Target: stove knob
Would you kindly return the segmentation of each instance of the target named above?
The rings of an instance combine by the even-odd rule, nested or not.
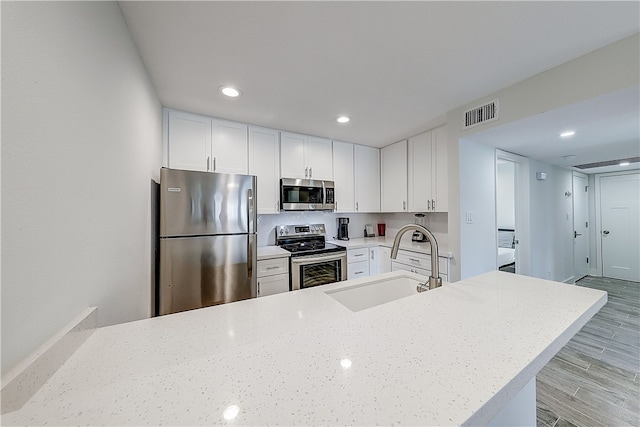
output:
[[[284,233],[284,229],[282,228],[280,228],[279,233],[281,235],[285,234]]]
[[[288,228],[285,228],[284,231],[285,234],[289,234],[289,232]]]

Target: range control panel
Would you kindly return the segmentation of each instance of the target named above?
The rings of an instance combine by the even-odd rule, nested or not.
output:
[[[299,236],[325,236],[325,228],[324,224],[306,224],[304,225],[282,225],[276,226],[275,232],[277,237],[286,236],[292,237]]]

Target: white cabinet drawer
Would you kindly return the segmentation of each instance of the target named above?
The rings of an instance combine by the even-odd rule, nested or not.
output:
[[[396,262],[406,264],[411,266],[430,270],[430,256],[425,254],[403,250],[399,250],[397,255]]]
[[[263,260],[259,260],[257,263],[257,277],[262,277],[280,274],[288,274],[289,270],[289,257],[284,257],[282,258],[278,258]]]
[[[431,275],[430,274],[430,270],[425,269],[417,267],[414,267],[406,264],[400,263],[396,261],[392,261],[392,271],[396,271],[401,270],[408,271],[419,274],[427,276]]]
[[[392,261],[392,271],[396,271],[401,270],[408,271],[422,275],[426,276],[430,276],[431,274],[430,270],[414,267],[405,264],[399,263],[396,261]],[[448,275],[440,272],[439,276],[443,281],[448,282]]]
[[[368,260],[369,254],[369,249],[365,247],[366,248],[352,249],[348,249],[347,254],[347,262],[349,263],[363,261]]]
[[[368,260],[366,260],[361,262],[349,263],[347,269],[347,275],[349,280],[354,279],[365,277],[369,276],[369,264]]]
[[[257,282],[258,292],[258,297],[261,297],[289,291],[289,274],[279,274],[270,276],[258,278]]]
[[[430,255],[400,249],[398,253],[396,260],[398,262],[411,266],[424,269],[431,271],[431,259]],[[439,269],[440,274],[444,274],[448,275],[448,263],[446,258],[439,257],[438,261]]]

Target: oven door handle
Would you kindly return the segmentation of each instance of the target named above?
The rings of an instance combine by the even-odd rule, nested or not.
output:
[[[337,260],[342,258],[347,254],[341,254],[339,255],[330,256],[314,257],[294,257],[291,259],[293,263],[298,264],[305,263],[309,263],[329,261]]]

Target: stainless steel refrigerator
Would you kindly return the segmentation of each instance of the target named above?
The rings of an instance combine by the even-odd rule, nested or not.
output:
[[[161,315],[257,297],[256,262],[256,176],[188,171],[162,168],[160,183],[160,236],[158,314]]]

